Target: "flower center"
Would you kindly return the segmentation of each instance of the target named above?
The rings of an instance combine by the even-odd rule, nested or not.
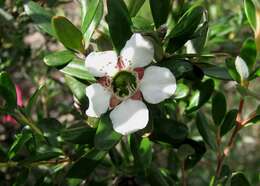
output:
[[[125,98],[134,95],[137,89],[137,78],[136,74],[128,71],[121,71],[117,73],[112,80],[112,88],[115,95],[120,98]]]

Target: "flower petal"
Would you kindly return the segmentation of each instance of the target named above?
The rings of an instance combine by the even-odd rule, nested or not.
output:
[[[89,107],[86,111],[86,115],[90,116],[91,117],[99,117],[108,110],[111,96],[111,93],[98,83],[96,83],[91,85],[86,88],[86,96],[88,97],[89,101]]]
[[[142,93],[145,100],[150,103],[155,104],[156,104],[172,96],[174,93],[176,89],[176,80],[174,76],[170,70],[163,67],[151,66],[145,69],[143,80],[142,78],[140,85],[140,89]]]
[[[107,51],[103,52],[93,52],[91,53],[86,57],[85,64],[86,67],[91,74],[96,77],[111,76],[116,75],[114,74],[118,72],[117,65],[117,56],[116,52],[112,51]]]
[[[125,46],[122,50],[120,54],[124,62],[125,66],[133,68],[142,67],[146,66],[151,63],[154,56],[154,49],[153,45],[150,41],[146,39],[139,33],[134,33],[131,38],[127,41]]]
[[[235,65],[236,69],[242,80],[244,80],[248,78],[249,76],[249,71],[248,67],[246,63],[241,57],[237,56],[235,61]]]
[[[119,133],[123,135],[129,134],[141,129],[145,128],[148,123],[149,119],[149,112],[145,104],[141,101],[128,99],[117,106],[110,114],[110,118],[112,122],[114,130]]]

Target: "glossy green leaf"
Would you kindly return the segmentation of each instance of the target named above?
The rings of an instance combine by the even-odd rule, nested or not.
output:
[[[22,130],[22,132],[21,133],[16,135],[15,140],[10,148],[8,152],[8,156],[9,160],[13,159],[19,151],[19,150],[23,148],[27,141],[32,138],[32,133],[28,130]]]
[[[150,4],[150,6],[154,22],[154,23],[157,29],[158,28],[163,24],[167,22],[166,21],[168,17],[168,15],[171,9],[171,0],[159,0],[161,1],[155,0],[149,0]]]
[[[137,169],[142,168],[144,172],[145,171],[150,167],[152,160],[152,148],[151,143],[149,139],[144,137],[144,138],[141,137],[136,134],[132,134],[130,138],[130,145],[131,151],[134,157],[134,159],[135,165]]]
[[[257,65],[254,71],[253,71],[248,79],[249,81],[252,80],[256,79],[256,78],[260,77],[260,67],[258,66]]]
[[[209,146],[212,150],[215,150],[216,148],[215,138],[214,135],[211,130],[208,122],[205,116],[202,112],[199,111],[196,116],[196,125],[199,132],[204,140]]]
[[[147,19],[139,16],[135,16],[137,17],[134,17],[131,19],[133,23],[133,29],[138,31],[139,30],[144,30],[153,31],[153,27],[152,22],[151,22]]]
[[[217,93],[213,96],[212,101],[212,116],[214,123],[218,126],[219,126],[224,118],[224,117],[226,113],[227,106],[225,96],[220,92],[215,92]]]
[[[161,65],[159,66],[165,67],[171,70],[171,71],[174,75],[177,78],[175,79],[179,79],[184,76],[186,76],[184,75],[192,71],[193,71],[193,66],[190,62],[186,60],[170,58],[170,59],[165,60],[159,64]]]
[[[179,83],[177,86],[177,88],[174,94],[174,99],[181,99],[185,97],[189,94],[189,87],[182,83]]]
[[[118,143],[122,136],[122,135],[114,131],[112,125],[111,121],[108,115],[104,115],[100,118],[99,122],[95,137],[94,142],[95,148],[102,150],[108,150]]]
[[[27,3],[24,6],[26,14],[30,16],[30,17],[34,22],[41,32],[47,33],[53,36],[55,36],[55,34],[51,25],[51,19],[53,15],[51,12],[48,11],[47,12],[45,8],[41,7],[38,3],[31,1]]]
[[[26,107],[26,111],[29,115],[32,111],[33,107],[34,107],[37,105],[37,101],[39,97],[40,93],[41,94],[45,87],[43,84],[42,86],[41,86],[37,89],[36,90],[30,98]]]
[[[86,80],[90,82],[94,82],[96,81],[94,77],[88,72],[85,66],[85,64],[83,60],[76,58],[74,58],[70,63],[60,70],[62,72],[68,75],[81,79]]]
[[[67,48],[76,51],[80,51],[78,52],[84,53],[83,36],[80,30],[70,22],[67,18],[60,16],[56,16],[52,18],[52,26],[54,30],[58,40]]]
[[[65,81],[68,86],[72,92],[73,94],[81,104],[85,104],[89,102],[88,101],[86,95],[86,88],[87,86],[83,83],[78,80],[77,79],[67,75],[65,75]]]
[[[105,156],[107,152],[105,151],[100,151],[96,149],[92,149],[81,157],[81,158],[72,165],[67,174],[67,177],[70,178],[77,178],[86,179],[93,171],[96,167],[102,160]]]
[[[201,53],[203,50],[206,43],[208,32],[208,28],[209,26],[207,21],[205,21],[202,25],[198,27],[198,28],[194,34],[194,38],[190,40],[196,52],[197,53]]]
[[[244,42],[240,52],[240,56],[246,63],[248,67],[250,72],[251,72],[256,62],[256,59],[257,53],[255,41],[252,39],[250,38],[248,39]]]
[[[187,110],[188,113],[192,112],[198,109],[204,105],[210,98],[214,90],[214,81],[211,79],[209,79],[199,85],[198,89],[195,91],[190,99],[190,102],[188,107]]]
[[[196,6],[191,8],[183,15],[175,26],[172,31],[170,31],[166,38],[169,39],[169,43],[167,47],[167,51],[169,52],[173,52],[177,50],[183,46],[188,40],[192,39],[194,33],[200,23],[204,12],[204,8],[200,6]]]
[[[187,144],[184,144],[182,145],[178,148],[177,155],[180,160],[184,160],[189,156],[195,153],[195,151],[191,145]]]
[[[251,185],[246,177],[243,173],[237,172],[238,173],[234,173],[231,178],[231,186],[251,186]]]
[[[15,86],[12,81],[8,74],[5,72],[1,72],[0,75],[0,96],[6,101],[5,106],[7,108],[12,109],[16,107],[17,103],[16,91]]]
[[[74,57],[74,54],[71,52],[66,50],[64,51],[54,52],[49,54],[45,56],[43,60],[45,64],[49,66],[54,67],[65,65],[71,61]]]
[[[132,23],[126,6],[123,0],[108,0],[107,3],[108,12],[107,19],[110,34],[115,48],[118,54],[125,45],[126,41],[130,38],[132,34],[131,27]]]
[[[103,14],[103,1],[101,0],[81,0],[82,8],[85,11],[82,11],[82,24],[81,29],[84,36],[84,39],[86,43],[90,43],[89,42],[96,28],[99,24],[102,18]]]
[[[252,29],[255,30],[256,28],[256,9],[253,1],[251,0],[244,0],[244,10],[248,21]]]
[[[92,146],[93,146],[94,142],[94,138],[96,131],[96,129],[88,127],[89,126],[83,125],[77,125],[72,127],[64,129],[61,132],[61,137],[65,142],[69,142],[75,144],[88,144]]]
[[[177,122],[177,121],[162,119],[156,119],[153,124],[154,128],[153,132],[151,136],[151,139],[168,143],[174,145],[178,144],[184,141],[185,139],[188,135],[188,129],[186,125]]]
[[[240,76],[236,70],[235,63],[235,61],[230,59],[226,59],[225,63],[229,74],[232,78],[234,80],[238,82],[240,82]]]
[[[223,122],[221,126],[221,133],[220,131],[221,136],[223,136],[227,133],[234,127],[236,123],[236,119],[238,111],[239,110],[234,109],[232,110],[231,110],[227,113]]]
[[[215,66],[210,66],[208,67],[202,67],[204,74],[210,77],[223,80],[232,80],[231,76],[229,74],[227,69],[223,67]]]
[[[38,125],[41,130],[43,133],[43,135],[48,142],[49,143],[54,146],[57,146],[59,142],[58,143],[58,138],[60,134],[60,132],[63,127],[63,126],[57,119],[53,118],[43,118],[38,121]]]
[[[135,17],[138,12],[143,5],[145,1],[146,0],[137,0],[139,1],[133,0],[128,0],[128,9],[131,17]]]
[[[193,168],[203,157],[206,152],[206,149],[204,141],[197,141],[187,138],[186,138],[182,144],[187,144],[193,148],[195,152],[189,155],[185,160],[185,169],[187,170]]]

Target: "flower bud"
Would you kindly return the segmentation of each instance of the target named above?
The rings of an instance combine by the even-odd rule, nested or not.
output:
[[[236,70],[240,76],[241,80],[241,82],[242,82],[248,78],[249,76],[249,71],[248,67],[246,63],[241,57],[237,56],[236,61],[235,59],[235,64]]]
[[[258,53],[259,51],[260,53],[260,8],[259,6],[256,10],[256,24],[255,37],[255,41]]]

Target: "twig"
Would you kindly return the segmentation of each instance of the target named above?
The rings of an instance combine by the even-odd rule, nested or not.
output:
[[[232,148],[236,137],[241,128],[245,125],[243,125],[244,122],[242,118],[242,112],[244,105],[244,100],[242,97],[240,100],[239,107],[236,119],[236,126],[229,140],[227,145],[224,149],[223,153],[219,151],[218,150],[217,160],[218,164],[217,162],[216,177],[217,178],[219,178],[223,165],[225,157],[229,155],[229,153]],[[217,137],[217,141],[219,147],[220,149],[221,142],[218,138],[220,138],[220,136]],[[217,135],[219,135],[218,133]]]
[[[182,182],[182,186],[187,186],[187,177],[185,169],[185,162],[183,159],[181,162],[181,170]]]

